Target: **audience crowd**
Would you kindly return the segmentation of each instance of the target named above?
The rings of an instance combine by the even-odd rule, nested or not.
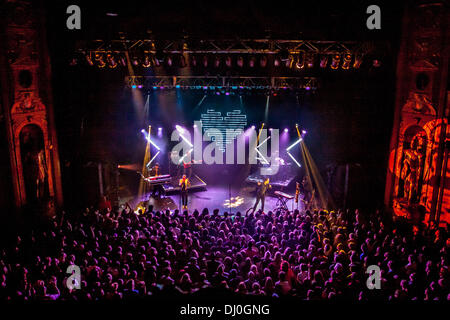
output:
[[[217,209],[210,213],[206,208],[202,212],[156,211],[151,207],[145,212],[134,213],[130,207],[112,210],[108,207],[101,210],[87,209],[79,214],[62,214],[45,225],[17,237],[13,243],[2,249],[0,257],[0,300],[29,300],[34,301],[57,300],[81,301],[102,300],[125,300],[168,293],[193,294],[211,288],[239,295],[279,297],[289,296],[307,300],[337,299],[354,300],[450,300],[449,248],[448,230],[440,229],[431,231],[425,226],[413,227],[408,224],[401,225],[386,218],[379,212],[369,215],[356,211],[326,211],[258,212],[247,216],[222,214]],[[367,267],[377,264],[381,271],[380,289],[369,290]],[[80,280],[66,271],[70,265],[79,266]]]

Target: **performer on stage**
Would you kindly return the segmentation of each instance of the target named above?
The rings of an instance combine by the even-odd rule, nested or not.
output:
[[[267,190],[272,187],[269,183],[270,181],[268,177],[263,183],[259,182],[258,183],[259,188],[258,188],[256,200],[255,204],[252,211],[253,213],[256,209],[256,208],[260,201],[261,201],[262,205],[261,206],[261,210],[264,211],[265,197]]]
[[[301,189],[300,184],[299,182],[296,182],[296,187],[295,198],[295,202],[298,210],[299,197]]]
[[[188,189],[190,185],[190,184],[189,180],[185,174],[184,174],[180,180],[179,183],[180,188],[181,186],[181,193],[182,207],[183,209],[187,209],[188,197]]]

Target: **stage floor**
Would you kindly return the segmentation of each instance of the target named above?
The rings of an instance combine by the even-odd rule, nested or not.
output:
[[[188,202],[188,211],[191,212],[196,209],[200,211],[207,207],[211,212],[215,209],[219,209],[222,215],[225,211],[234,214],[239,211],[243,214],[254,205],[256,199],[255,192],[255,186],[245,186],[238,189],[229,189],[229,187],[213,186],[207,186],[206,190],[193,192],[189,193]],[[181,200],[179,194],[170,195],[160,199],[151,198],[149,194],[140,199],[137,198],[130,202],[130,205],[135,208],[140,202],[148,200],[148,205],[153,205],[155,210],[163,210],[168,209],[173,210],[181,208]],[[265,212],[276,209],[277,198],[271,191],[265,198]],[[289,200],[287,204],[290,210],[297,208],[293,200]],[[237,206],[230,209],[227,205],[231,197],[231,202]],[[261,209],[261,204],[259,204],[257,209]]]

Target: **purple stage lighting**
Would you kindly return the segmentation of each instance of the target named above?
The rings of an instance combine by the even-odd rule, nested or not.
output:
[[[284,131],[285,132],[287,133],[289,130],[288,128],[285,128]]]

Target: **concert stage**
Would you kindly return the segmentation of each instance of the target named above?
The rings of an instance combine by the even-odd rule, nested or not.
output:
[[[255,193],[256,187],[250,185],[239,188],[231,188],[224,186],[209,186],[205,189],[194,192],[189,192],[188,203],[188,210],[190,213],[197,208],[200,212],[204,207],[210,210],[219,209],[221,215],[226,211],[234,214],[239,211],[243,214],[254,205],[256,197]],[[176,194],[167,195],[158,199],[153,198],[148,194],[142,198],[133,200],[130,204],[134,209],[142,201],[147,201],[146,205],[153,205],[155,210],[176,209],[181,208],[180,195]],[[274,210],[277,206],[277,202],[278,198],[271,191],[266,197],[264,211]],[[289,209],[298,208],[292,199],[287,202]],[[228,202],[237,207],[228,208]],[[299,209],[303,209],[303,204],[300,200]],[[293,195],[296,192],[286,192]],[[256,209],[260,209],[260,203]],[[229,201],[231,197],[231,202]]]

